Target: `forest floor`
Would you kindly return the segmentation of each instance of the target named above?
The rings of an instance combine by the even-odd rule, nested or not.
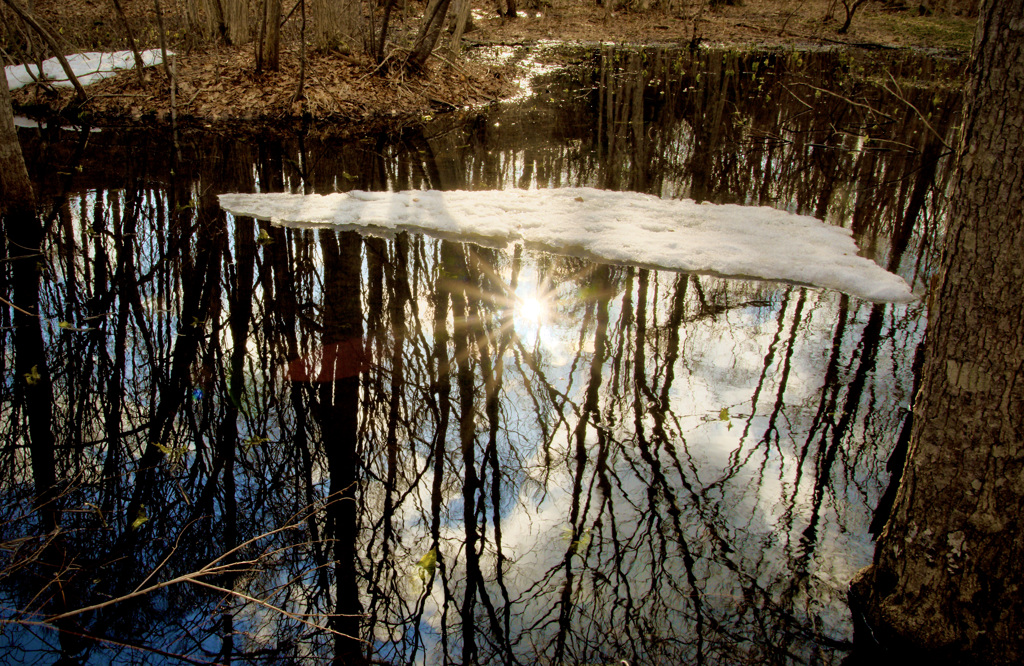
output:
[[[501,64],[485,56],[499,46],[531,47],[555,43],[592,44],[596,43],[721,46],[744,49],[828,47],[878,51],[880,58],[890,49],[920,49],[926,52],[967,54],[973,36],[974,20],[966,16],[921,16],[916,4],[901,6],[871,2],[859,7],[847,34],[837,34],[846,13],[838,0],[746,0],[711,11],[688,6],[675,13],[655,11],[613,11],[582,0],[541,0],[540,10],[522,9],[515,19],[498,17],[493,4],[476,0],[462,55],[454,57],[444,35],[422,75],[405,74],[400,67],[381,67],[360,49],[307,47],[303,94],[299,97],[300,59],[297,13],[293,12],[284,23],[280,72],[255,73],[255,48],[252,42],[236,46],[212,45],[213,40],[197,40],[186,22],[183,0],[164,1],[164,19],[177,81],[174,109],[178,121],[207,124],[276,123],[323,120],[364,127],[484,104],[515,96],[522,65]],[[171,88],[163,68],[150,68],[141,82],[129,71],[87,87],[88,101],[79,102],[71,89],[30,85],[13,93],[18,112],[35,116],[63,112],[101,124],[165,122],[171,118]],[[126,49],[125,31],[105,0],[35,0],[36,13],[58,34],[66,53]],[[120,0],[141,50],[160,46],[151,0]],[[395,21],[390,36],[400,47],[416,27],[416,20],[401,20],[422,13],[422,8],[413,0]],[[17,51],[18,31],[10,26],[0,45],[9,58]]]

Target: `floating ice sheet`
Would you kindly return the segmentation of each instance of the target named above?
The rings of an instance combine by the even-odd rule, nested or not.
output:
[[[66,58],[77,79],[84,86],[114,75],[120,70],[135,67],[134,55],[130,50],[104,53],[93,52],[69,55]],[[38,64],[16,65],[4,67],[9,89],[14,90],[27,85],[40,78]],[[42,77],[52,85],[60,87],[69,87],[73,85],[67,77],[57,58],[46,59],[42,64]],[[159,48],[139,52],[146,67],[162,64],[163,60]],[[174,54],[168,50],[169,56]]]
[[[263,194],[221,194],[221,207],[237,216],[249,216],[292,227],[336,226],[384,236],[401,231],[416,231],[440,237],[502,247],[520,241],[525,247],[590,258],[600,261],[700,273],[787,281],[837,290],[875,302],[910,302],[915,298],[907,282],[860,255],[850,231],[815,219],[770,208],[733,205],[698,204],[690,200],[668,200],[645,194],[578,188],[536,190],[354,192],[325,195]]]

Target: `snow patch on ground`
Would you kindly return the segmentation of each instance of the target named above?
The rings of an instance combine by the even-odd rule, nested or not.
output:
[[[84,86],[114,75],[120,70],[135,67],[134,55],[130,50],[104,53],[94,52],[67,55],[66,59],[79,82]],[[73,85],[62,68],[58,58],[46,59],[42,64],[42,78],[39,73],[39,67],[35,64],[6,66],[5,71],[9,88],[15,90],[31,83],[40,78],[47,80],[52,86],[69,87]],[[159,48],[139,52],[146,67],[162,64],[163,60]],[[167,55],[175,55],[169,51]]]
[[[420,232],[443,238],[503,247],[518,241],[531,248],[614,263],[709,274],[779,280],[833,289],[876,302],[909,302],[916,299],[906,281],[860,255],[849,230],[829,225],[816,219],[766,207],[702,204],[687,200],[671,200],[640,193],[606,191],[589,188],[562,188],[549,190],[353,192],[324,195],[270,194],[221,194],[220,206],[235,215],[253,217],[284,226],[313,227],[328,225],[386,237],[401,231]]]

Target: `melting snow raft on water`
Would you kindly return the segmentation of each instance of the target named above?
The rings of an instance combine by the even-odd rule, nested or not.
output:
[[[518,241],[528,248],[584,257],[600,261],[698,273],[787,281],[842,291],[875,302],[909,302],[916,299],[908,283],[860,255],[850,231],[812,218],[765,207],[695,203],[691,200],[672,200],[639,193],[606,191],[589,188],[540,189],[542,190],[353,192],[324,195],[304,195],[281,193],[219,195],[221,207],[237,216],[248,216],[289,227],[312,228],[326,225],[386,236],[405,230],[503,248]]]

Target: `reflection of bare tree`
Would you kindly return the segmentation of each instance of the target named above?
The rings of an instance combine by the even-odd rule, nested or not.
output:
[[[346,340],[360,340],[363,332],[360,299],[360,238],[352,232],[337,234],[331,231],[319,232],[324,261],[323,326],[324,363],[329,367],[328,374],[318,387],[318,404],[314,405],[313,416],[319,421],[329,477],[329,497],[333,500],[328,509],[327,532],[332,541],[336,595],[332,628],[341,633],[335,636],[334,661],[341,664],[359,664],[364,662],[359,617],[362,607],[356,569],[353,565],[357,560],[358,519],[356,498],[358,442],[359,364],[353,364],[349,354],[359,352],[361,345],[343,345]],[[326,352],[332,347],[339,352]]]
[[[75,561],[26,564],[36,578],[1,579],[10,596],[45,619],[58,611],[52,573],[60,569],[65,602],[83,607],[156,583],[155,592],[76,616],[75,632],[197,659],[501,663],[786,661],[844,648],[843,577],[863,563],[868,547],[850,536],[865,527],[910,386],[910,361],[920,334],[920,308],[877,307],[811,289],[680,275],[410,236],[364,239],[349,232],[288,230],[224,216],[215,206],[215,192],[405,187],[522,187],[591,184],[785,206],[851,225],[876,244],[892,270],[928,275],[928,244],[941,225],[943,146],[912,114],[857,105],[882,99],[867,83],[815,102],[816,74],[787,79],[785,57],[603,51],[580,84],[554,74],[550,91],[565,108],[525,102],[516,117],[503,108],[463,125],[453,121],[370,141],[268,139],[252,144],[184,135],[177,173],[162,170],[162,143],[123,154],[98,135],[94,150],[112,169],[102,178],[89,167],[50,225],[21,241],[8,233],[3,287],[36,319],[5,307],[5,367],[51,382],[40,403],[27,397],[47,384],[0,387],[2,447],[5,539],[46,534],[14,519],[35,487],[63,489],[50,523],[63,529],[50,552]],[[246,566],[216,569],[220,589],[160,585],[241,545],[231,557]],[[528,327],[515,307],[529,295],[547,303],[548,318]],[[69,654],[87,645],[112,655],[124,647],[66,640]],[[930,122],[944,134],[954,119],[940,116]],[[37,153],[65,159],[59,143]]]

